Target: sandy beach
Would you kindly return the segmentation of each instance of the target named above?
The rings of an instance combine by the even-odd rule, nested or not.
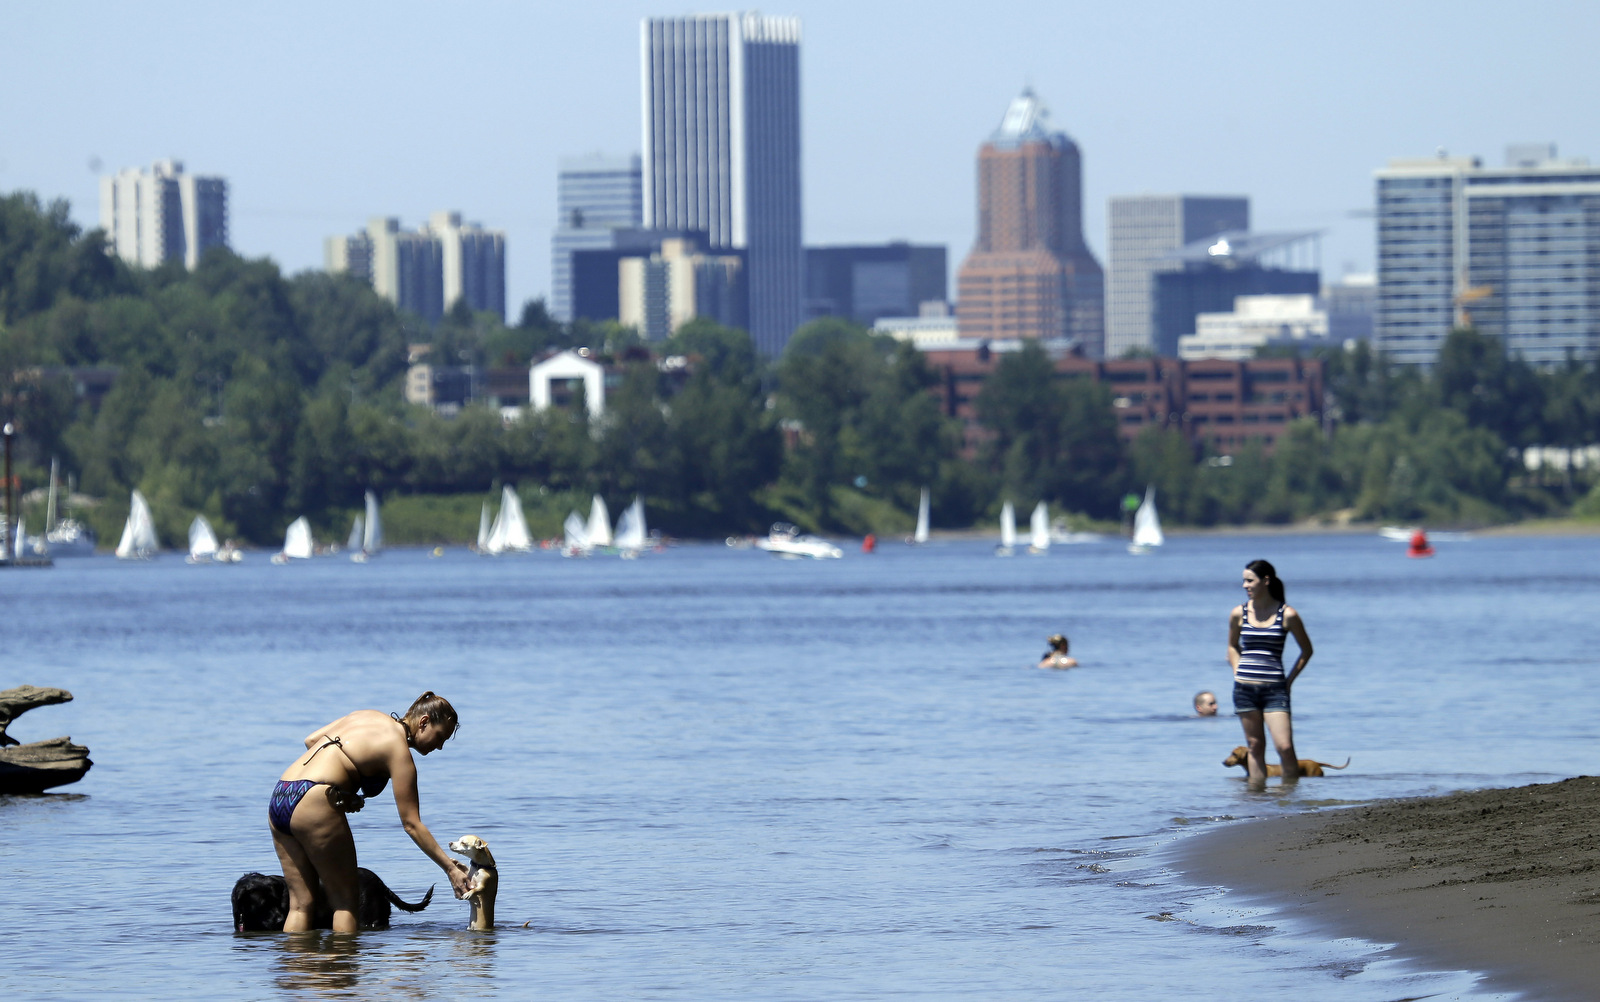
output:
[[[1554,783],[1377,803],[1359,807],[1248,822],[1194,837],[1182,850],[1184,866],[1195,876],[1279,909],[1281,916],[1338,935],[1394,944],[1394,953],[1436,968],[1483,971],[1489,987],[1540,1000],[1594,999],[1600,983],[1600,848],[1595,837],[1600,808],[1600,778],[1585,776]]]

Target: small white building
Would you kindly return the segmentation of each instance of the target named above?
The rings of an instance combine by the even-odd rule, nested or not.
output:
[[[874,332],[891,336],[898,340],[911,342],[918,350],[925,350],[930,347],[952,347],[960,338],[956,317],[952,313],[947,304],[941,301],[931,301],[920,304],[919,315],[914,317],[881,317],[873,325]]]
[[[1181,360],[1218,359],[1241,361],[1253,358],[1258,349],[1270,343],[1296,343],[1325,341],[1328,336],[1328,316],[1314,294],[1237,296],[1232,313],[1201,313],[1196,316],[1196,333],[1179,337],[1179,356]]]
[[[605,397],[605,367],[588,356],[587,349],[567,349],[559,352],[532,365],[529,371],[529,400],[533,411],[542,411],[552,406],[565,406],[571,403],[578,387],[582,387],[586,408],[592,420],[603,416]]]

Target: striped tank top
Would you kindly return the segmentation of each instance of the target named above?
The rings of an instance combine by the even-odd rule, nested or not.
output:
[[[1235,673],[1236,680],[1251,683],[1275,682],[1284,680],[1283,654],[1286,638],[1284,615],[1285,605],[1281,603],[1272,624],[1264,627],[1251,625],[1248,604],[1241,606],[1241,617],[1239,647],[1240,657]]]

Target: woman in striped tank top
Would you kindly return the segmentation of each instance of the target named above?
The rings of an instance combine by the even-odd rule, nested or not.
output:
[[[1234,671],[1234,708],[1242,724],[1248,747],[1247,774],[1251,784],[1264,785],[1266,777],[1265,745],[1269,730],[1280,758],[1283,782],[1292,783],[1299,779],[1298,759],[1294,750],[1290,706],[1290,688],[1312,657],[1313,648],[1300,615],[1285,603],[1285,587],[1271,563],[1255,559],[1243,570],[1242,583],[1248,599],[1230,613],[1228,659]],[[1291,671],[1284,673],[1283,654],[1288,634],[1295,636],[1300,653]]]

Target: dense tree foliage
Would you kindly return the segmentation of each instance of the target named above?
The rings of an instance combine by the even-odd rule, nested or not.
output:
[[[934,375],[912,347],[836,319],[806,324],[778,360],[759,359],[747,334],[698,319],[654,347],[618,324],[556,323],[536,300],[511,324],[459,307],[434,326],[397,310],[357,280],[311,272],[285,278],[273,263],[212,251],[196,268],[130,269],[105,252],[102,234],[79,232],[63,205],[19,194],[0,199],[0,410],[19,425],[18,472],[25,488],[40,486],[53,456],[102,504],[94,521],[113,534],[135,486],[150,498],[163,537],[180,541],[191,516],[203,511],[222,533],[269,545],[295,515],[307,514],[323,535],[339,530],[369,488],[386,497],[451,497],[452,525],[475,525],[477,499],[515,482],[546,532],[560,522],[556,507],[599,491],[618,506],[643,495],[657,525],[677,533],[714,536],[756,530],[780,516],[819,530],[908,530],[921,487],[933,490],[935,525],[958,528],[993,519],[1002,501],[1115,520],[1122,494],[1155,485],[1169,520],[1192,523],[1287,522],[1343,510],[1358,518],[1484,521],[1531,513],[1600,510],[1590,470],[1529,477],[1513,452],[1528,445],[1588,446],[1600,427],[1600,375],[1593,364],[1570,363],[1544,372],[1506,355],[1500,341],[1466,329],[1450,335],[1432,372],[1392,366],[1365,346],[1325,354],[1330,421],[1289,426],[1270,459],[1254,446],[1226,458],[1200,453],[1177,433],[1156,428],[1125,444],[1104,385],[1057,374],[1039,345],[1004,355],[977,397],[977,446],[964,451],[961,424],[940,411]],[[409,353],[422,344],[435,364],[520,367],[552,349],[587,346],[611,371],[605,417],[592,421],[582,406],[504,419],[498,409],[474,404],[447,418],[401,399]],[[87,369],[115,370],[111,392],[92,406],[73,383]]]

